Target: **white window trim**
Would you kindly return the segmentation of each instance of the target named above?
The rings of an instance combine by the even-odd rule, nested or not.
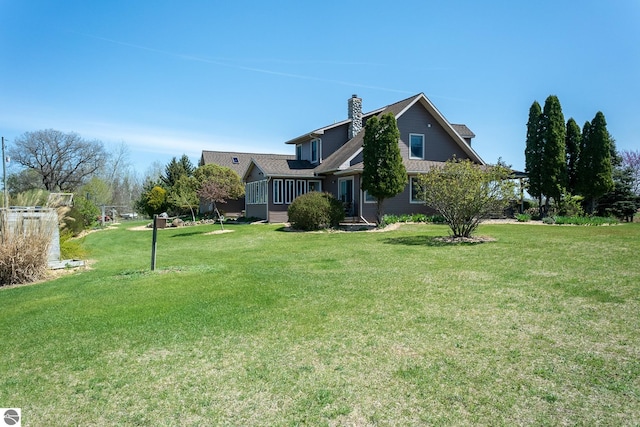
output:
[[[411,133],[409,135],[409,158],[412,159],[424,159],[425,151],[425,135],[423,134]],[[422,151],[421,156],[417,157],[412,155],[412,149],[411,144],[413,135],[414,136],[418,136],[422,138]]]
[[[284,203],[286,204],[290,204],[295,198],[295,180],[291,179],[286,179],[284,182]]]
[[[349,202],[354,203],[355,201],[355,197],[356,195],[354,191],[354,178],[352,177],[349,177],[345,178],[339,178],[338,181],[338,198],[340,201],[341,195],[340,196],[341,187],[341,183],[351,181],[352,195],[352,200]]]
[[[372,200],[367,200],[367,196],[369,195],[368,191],[364,190],[363,191],[363,202],[367,204],[373,204],[377,203],[377,199],[374,198],[376,197],[370,196],[374,199]]]
[[[414,180],[416,180],[419,178],[416,176],[410,176],[409,179],[409,199],[410,204],[424,204],[424,201],[420,200],[413,200],[413,185]]]
[[[322,181],[320,180],[308,180],[307,185],[307,191],[309,191],[309,184],[312,183],[317,183],[318,185],[318,189],[313,191],[322,192]]]
[[[322,159],[322,141],[319,137],[310,141],[310,161],[312,164],[321,163]],[[313,155],[313,144],[316,143],[316,157],[314,160]]]
[[[273,203],[276,204],[283,204],[283,192],[284,188],[283,181],[282,179],[274,179],[273,182]]]
[[[296,183],[296,197],[297,197],[306,193],[307,191],[307,181],[305,180],[297,180]]]

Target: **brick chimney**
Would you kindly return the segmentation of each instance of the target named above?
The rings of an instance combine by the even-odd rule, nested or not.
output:
[[[351,139],[357,135],[362,129],[362,99],[355,94],[348,100],[348,119],[352,120],[349,125],[348,134],[349,139]]]

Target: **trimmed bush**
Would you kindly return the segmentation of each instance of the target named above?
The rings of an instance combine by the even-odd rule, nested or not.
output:
[[[520,222],[529,222],[531,219],[531,215],[526,213],[522,213],[524,214],[517,214],[516,217],[517,221]]]
[[[328,193],[314,192],[310,192],[296,198],[291,204],[288,209],[288,213],[289,221],[293,228],[307,231],[338,226],[345,216],[344,208],[344,204]]]

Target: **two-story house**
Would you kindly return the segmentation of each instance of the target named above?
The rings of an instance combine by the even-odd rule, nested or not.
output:
[[[416,176],[453,157],[460,159],[469,159],[482,166],[484,162],[471,146],[471,139],[475,136],[465,125],[450,124],[423,93],[367,113],[362,113],[362,100],[354,94],[348,101],[348,116],[346,120],[317,129],[288,141],[285,143],[295,146],[295,156],[243,154],[244,158],[251,158],[241,176],[246,183],[245,216],[265,219],[271,222],[286,222],[288,205],[298,196],[310,191],[323,191],[331,193],[344,202],[347,209],[347,216],[354,220],[375,221],[376,201],[360,188],[363,168],[362,150],[365,124],[369,117],[391,112],[396,118],[400,134],[399,145],[404,164],[408,174],[408,184],[402,193],[385,201],[385,214],[432,213],[416,196],[415,185]],[[215,162],[207,160],[205,151],[201,159],[202,164]]]

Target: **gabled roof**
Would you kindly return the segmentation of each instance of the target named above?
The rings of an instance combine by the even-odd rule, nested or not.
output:
[[[451,125],[456,132],[463,138],[473,138],[476,136],[475,135],[466,125],[462,124],[451,124]]]
[[[241,177],[243,177],[249,168],[252,159],[280,160],[295,159],[295,155],[266,154],[258,153],[227,152],[217,151],[207,151],[203,150],[201,158],[200,165],[213,164],[230,168],[236,172]]]
[[[253,167],[257,167],[265,178],[268,177],[284,178],[289,177],[296,177],[300,178],[305,177],[310,178],[315,177],[314,172],[315,166],[308,161],[304,160],[296,160],[294,155],[292,158],[270,158],[264,157],[251,159],[250,164],[242,178],[246,180]]]
[[[444,117],[422,92],[421,93],[378,110],[365,114],[364,117],[375,115],[382,115],[388,113],[392,113],[397,119],[405,112],[415,104],[420,102],[425,108],[470,158],[480,164],[484,164],[484,162],[480,157],[467,143],[463,138],[476,136],[464,125],[455,125],[457,129],[447,121]],[[363,143],[364,131],[361,131],[353,138],[346,143],[323,161],[323,163],[316,168],[316,173],[325,173],[348,168],[347,162],[361,151]]]

